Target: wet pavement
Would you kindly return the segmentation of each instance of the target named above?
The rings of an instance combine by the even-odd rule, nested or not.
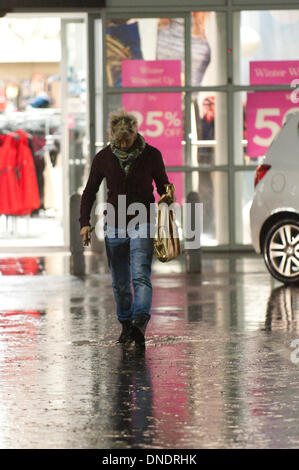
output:
[[[148,326],[145,352],[115,344],[120,329],[116,316],[110,276],[105,257],[98,255],[86,256],[86,276],[69,275],[70,257],[61,253],[35,257],[0,257],[0,448],[13,449],[19,448],[118,449],[134,448],[151,449],[256,448],[299,448],[299,288],[283,286],[270,277],[261,258],[255,255],[203,254],[201,274],[185,274],[184,257],[166,264],[154,262],[152,279],[154,291],[151,321]]]

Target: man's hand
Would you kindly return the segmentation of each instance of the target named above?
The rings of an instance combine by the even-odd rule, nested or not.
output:
[[[166,190],[167,191],[163,194],[158,202],[159,203],[165,202],[165,203],[169,205],[175,202],[176,200],[174,193],[175,189],[175,188],[174,184],[170,183],[169,184],[165,184],[164,186]]]
[[[88,224],[88,226],[81,227],[80,234],[82,238],[82,241],[84,246],[88,246],[90,244],[91,238],[91,233],[94,228],[95,227],[91,228]]]

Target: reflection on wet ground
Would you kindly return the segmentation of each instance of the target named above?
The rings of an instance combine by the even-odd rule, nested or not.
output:
[[[203,255],[201,274],[186,274],[183,259],[175,260],[167,265],[154,261],[152,278],[154,290],[152,317],[147,330],[146,350],[144,354],[133,346],[124,348],[114,343],[120,329],[116,317],[110,277],[105,258],[98,255],[86,256],[86,276],[77,277],[69,273],[70,260],[68,256],[54,254],[36,258],[0,258],[0,433],[0,448],[196,448],[297,448],[299,444],[299,287],[285,287],[273,280],[267,272],[261,258],[253,255]]]

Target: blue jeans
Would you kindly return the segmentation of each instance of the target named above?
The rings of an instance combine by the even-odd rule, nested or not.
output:
[[[133,320],[140,314],[146,314],[150,319],[150,312],[152,301],[151,266],[153,255],[153,238],[150,237],[150,223],[140,225],[138,233],[143,236],[136,237],[132,237],[130,233],[122,234],[125,237],[120,237],[120,229],[108,227],[105,233],[105,243],[108,262],[112,275],[112,286],[117,308],[118,321]],[[132,281],[134,293],[134,302],[131,289],[131,281]]]

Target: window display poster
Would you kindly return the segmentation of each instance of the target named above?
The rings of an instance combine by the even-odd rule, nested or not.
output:
[[[183,163],[183,130],[182,97],[181,93],[173,93],[124,93],[122,96],[122,106],[129,112],[133,112],[137,117],[139,125],[139,130],[146,140],[147,143],[159,149],[163,157],[166,166],[181,166]],[[160,86],[166,80],[173,86],[177,86],[180,82],[180,61],[147,61],[140,60],[136,61],[124,61],[122,70],[123,86]],[[179,204],[182,204],[183,192],[183,175],[178,172],[174,173],[169,173],[169,180],[176,186],[176,199]],[[160,197],[155,193],[156,199]]]
[[[122,60],[122,83],[124,87],[134,87],[177,86],[181,86],[181,60],[153,60],[149,61],[143,60]]]
[[[246,116],[247,128],[247,153],[251,158],[255,158],[265,155],[269,146],[287,118],[287,114],[295,111],[299,111],[299,105],[294,104],[291,100],[291,92],[278,91],[272,92],[256,92],[247,94]]]
[[[288,113],[296,111],[299,111],[299,104],[294,97],[295,88],[290,91],[271,91],[247,93],[246,114],[247,139],[248,141],[246,153],[252,158],[256,158],[265,155],[269,146],[280,129],[286,120]],[[275,84],[290,83],[294,80],[299,80],[299,61],[259,61],[250,63],[250,85],[269,84]]]
[[[250,85],[285,84],[289,84],[295,79],[299,79],[299,60],[290,60],[288,61],[253,61],[249,63],[250,71]]]

